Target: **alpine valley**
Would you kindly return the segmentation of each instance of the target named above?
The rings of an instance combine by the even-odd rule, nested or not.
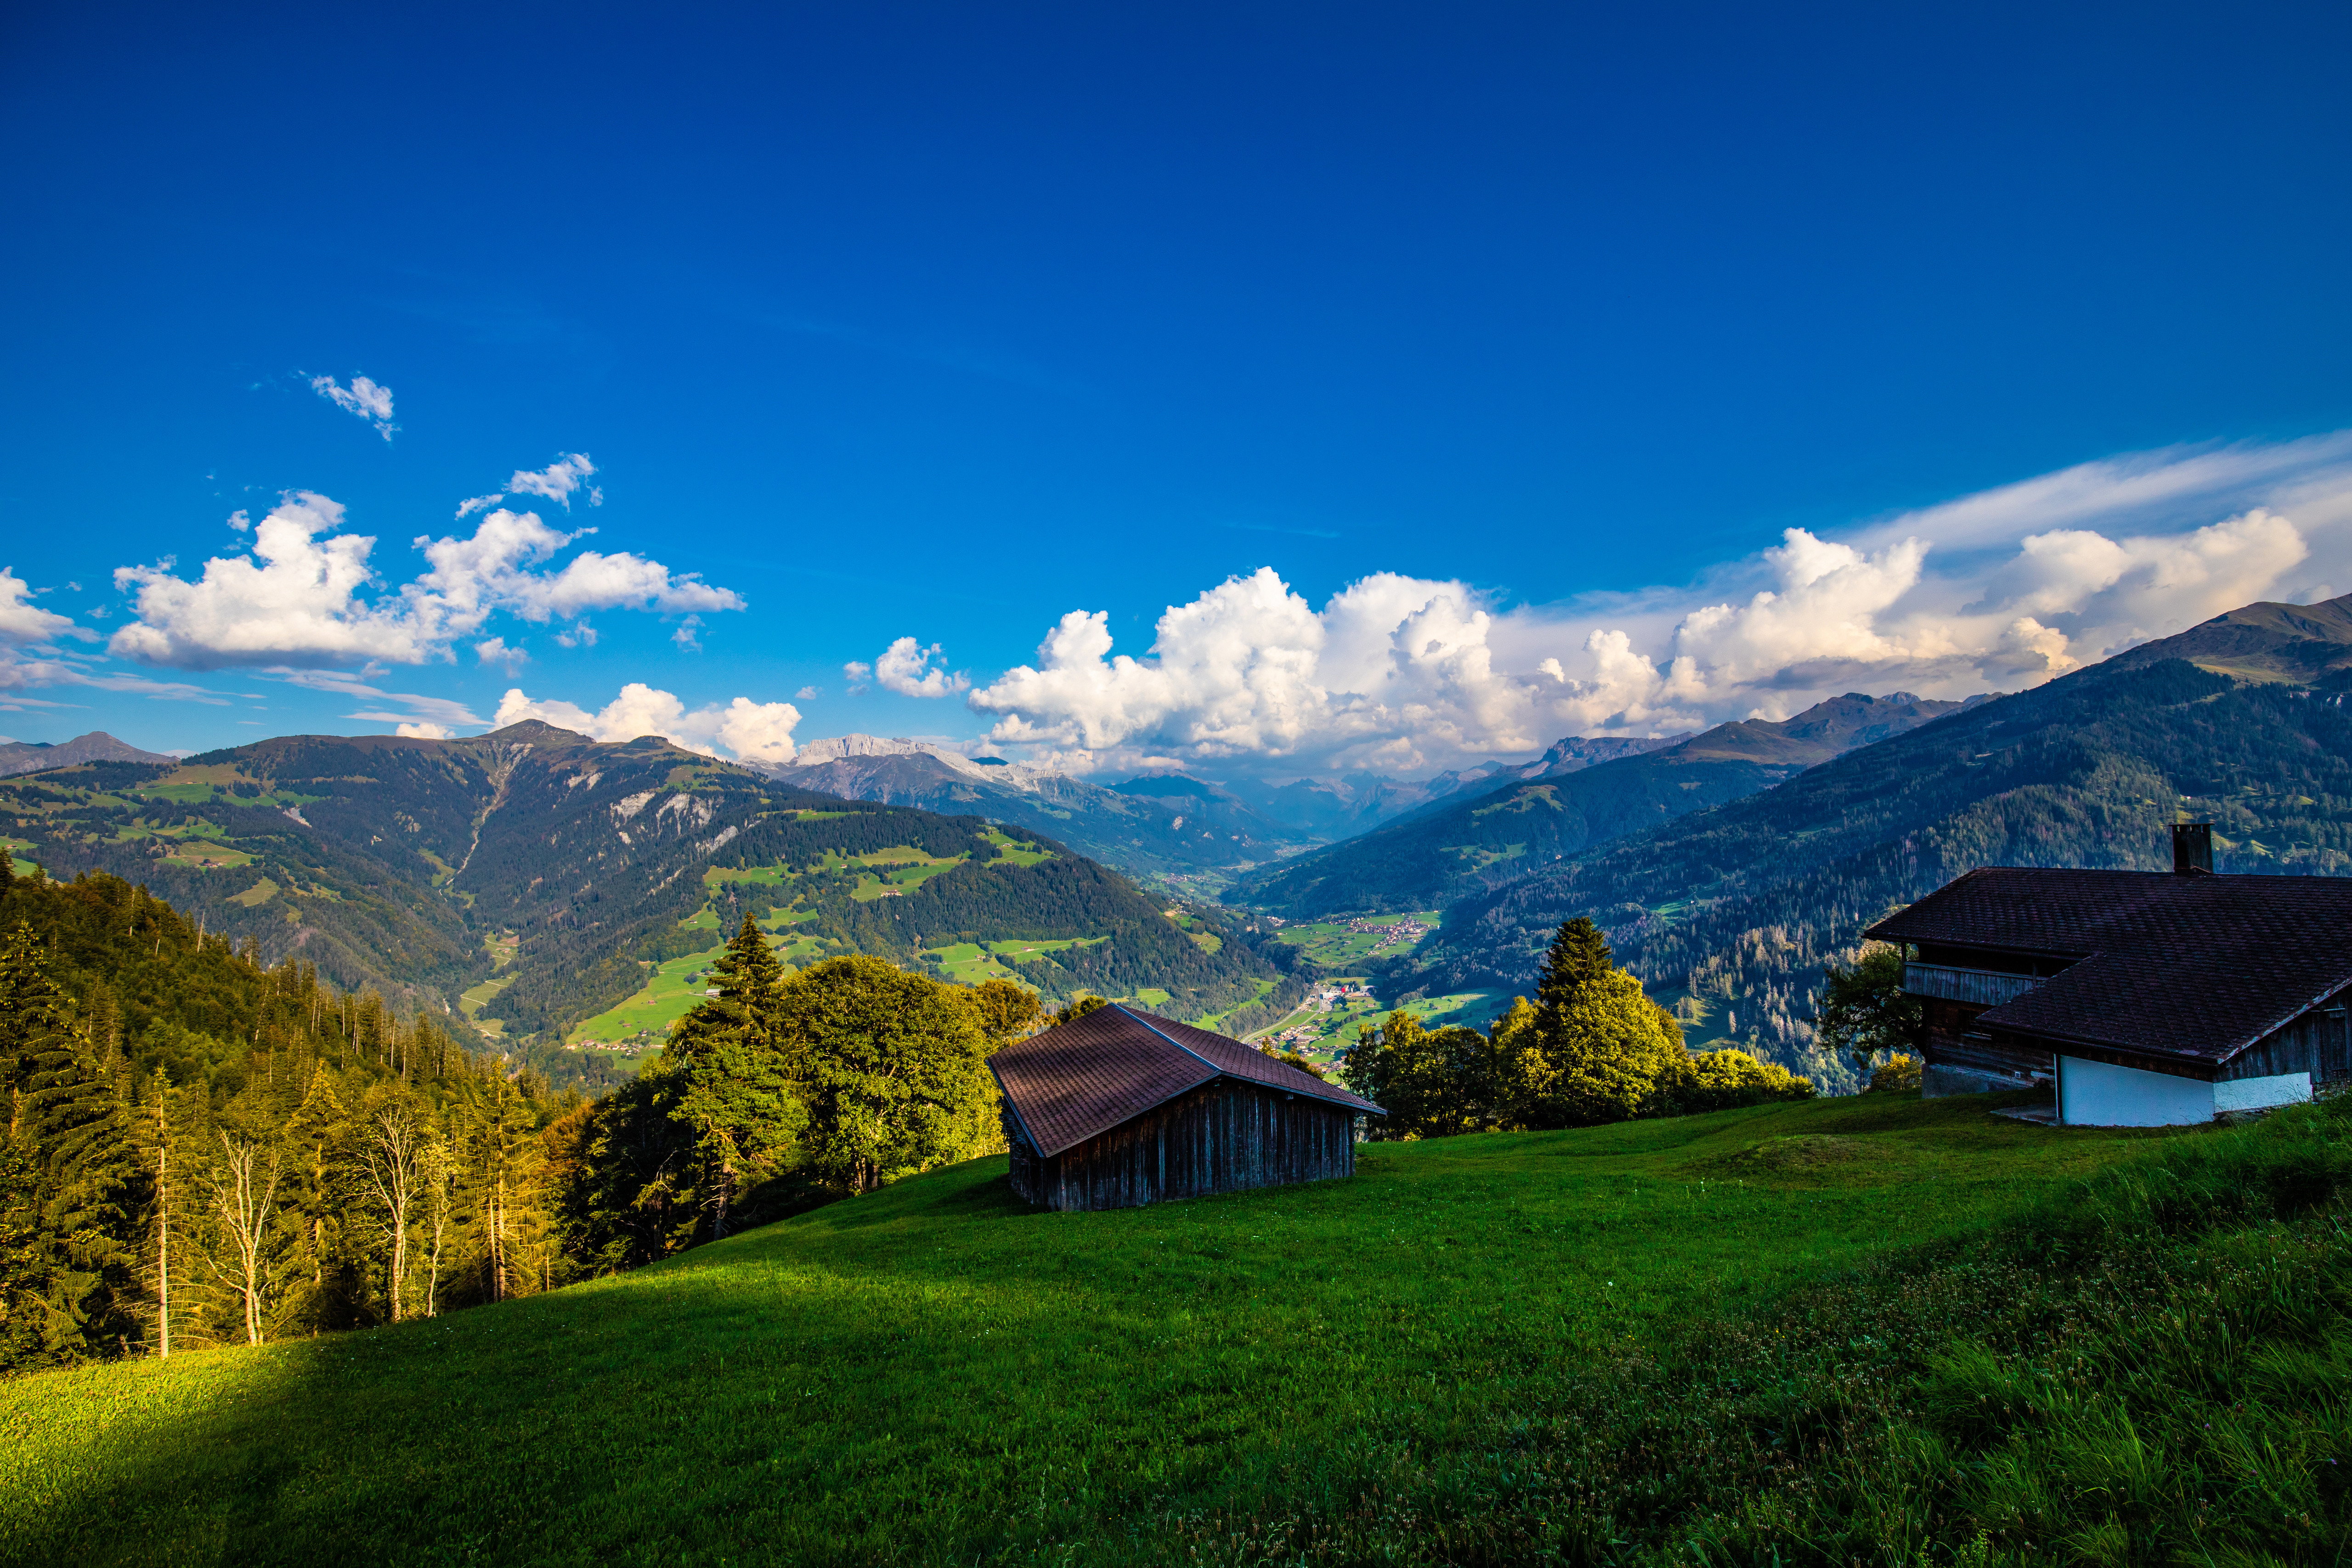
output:
[[[101,870],[141,883],[269,965],[299,957],[340,987],[373,986],[398,1006],[451,1015],[559,1080],[604,1081],[635,1064],[702,989],[665,980],[698,973],[747,912],[759,919],[785,963],[858,952],[966,983],[1015,977],[1053,1003],[1087,993],[1136,999],[1188,1019],[1219,1018],[1277,991],[1289,953],[1214,904],[1172,907],[1117,872],[1024,826],[820,795],[650,737],[614,744],[531,721],[468,740],[291,736],[165,763],[97,760],[0,783],[12,856],[60,879]],[[619,1016],[629,1027],[584,1028]]]

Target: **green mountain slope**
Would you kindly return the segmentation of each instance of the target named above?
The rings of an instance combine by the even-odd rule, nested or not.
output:
[[[545,1057],[572,1025],[625,1002],[646,984],[650,967],[714,946],[748,910],[767,919],[800,956],[865,951],[918,967],[955,943],[1056,941],[1073,944],[1003,966],[1058,1001],[1081,989],[1142,996],[1192,1017],[1253,997],[1276,973],[1246,941],[1201,941],[1127,880],[1025,829],[809,793],[650,737],[615,745],[532,722],[463,741],[289,736],[159,767],[107,762],[0,782],[0,815],[16,853],[63,877],[103,869],[142,882],[271,963],[299,953],[339,986],[373,984],[406,1005],[463,1011]]]
[[[1846,1070],[1812,1054],[1811,1025],[1823,959],[1852,947],[1870,921],[1979,864],[2159,868],[2169,865],[2168,826],[2179,810],[2214,821],[2221,869],[2329,875],[2352,870],[2352,721],[2344,706],[2352,671],[2338,669],[2315,688],[2216,673],[2179,656],[2211,648],[2202,627],[2031,691],[1986,702],[1820,765],[1773,789],[1566,858],[1530,878],[1451,908],[1407,984],[1439,993],[1480,984],[1528,987],[1543,944],[1559,922],[1582,913],[1603,924],[1621,957],[1659,994],[1679,1000],[1696,1043],[1726,1037],[1837,1086]],[[2266,645],[2240,621],[2231,631],[2233,664],[2306,658],[2303,626],[2280,626]]]
[[[1444,801],[1358,837],[1279,863],[1244,880],[1231,897],[1292,919],[1316,919],[1333,914],[1407,911],[1444,904],[1518,881],[1561,857],[1775,786],[1811,766],[1959,708],[1899,693],[1875,699],[1855,693],[1832,700],[1782,721],[1751,721],[1725,724],[1664,748]]]

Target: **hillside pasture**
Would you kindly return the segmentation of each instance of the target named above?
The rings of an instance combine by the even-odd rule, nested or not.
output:
[[[1043,1214],[1011,1198],[1001,1156],[940,1171],[625,1274],[523,1300],[369,1332],[40,1375],[0,1387],[0,1554],[21,1563],[411,1561],[778,1563],[1649,1561],[1640,1542],[1711,1508],[1800,1510],[1827,1480],[1805,1468],[1841,1417],[1927,1369],[1927,1349],[1899,1336],[1976,1332],[2024,1286],[1993,1252],[1951,1274],[1949,1245],[2056,1204],[2081,1181],[2193,1142],[2247,1148],[2269,1128],[2186,1134],[2047,1129],[1990,1116],[1990,1101],[1864,1096],[1585,1131],[1363,1146],[1353,1180],[1101,1214]],[[1631,1533],[1614,1548],[1574,1533],[1597,1510]],[[1720,1429],[1687,1425],[1699,1394],[1725,1403]],[[1845,1562],[1790,1543],[1783,1562]],[[1994,1306],[1948,1318],[1972,1289]]]

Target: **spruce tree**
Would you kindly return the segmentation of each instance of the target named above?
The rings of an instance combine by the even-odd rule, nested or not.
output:
[[[34,1168],[38,1222],[46,1247],[46,1299],[51,1313],[68,1320],[87,1350],[125,1336],[131,1325],[125,1299],[136,1252],[131,1243],[136,1170],[131,1129],[115,1075],[73,1025],[70,1004],[50,975],[45,943],[22,921],[0,948],[0,1050],[10,1064],[11,1137]]]
[[[674,1028],[665,1052],[670,1118],[692,1134],[701,1204],[709,1215],[711,1239],[727,1235],[731,1211],[743,1186],[772,1173],[793,1148],[807,1116],[795,1085],[795,1064],[780,1047],[778,1034],[782,969],[753,917],[748,913],[714,969],[719,994],[691,1010]]]
[[[1539,970],[1537,1003],[1538,1009],[1555,1013],[1572,1005],[1588,985],[1612,970],[1612,951],[1604,936],[1589,918],[1579,916],[1559,927]]]
[[[1586,1125],[1632,1118],[1657,1106],[1663,1086],[1670,1082],[1687,1057],[1677,1026],[1648,998],[1637,978],[1612,965],[1608,943],[1590,920],[1580,916],[1560,926],[1544,963],[1531,1026],[1539,1066],[1532,1090],[1528,1123],[1539,1128]]]

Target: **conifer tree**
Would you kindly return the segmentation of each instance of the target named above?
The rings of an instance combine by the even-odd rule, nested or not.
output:
[[[134,1169],[129,1121],[115,1079],[72,1022],[70,1005],[50,975],[45,942],[22,921],[0,948],[0,1047],[12,1062],[12,1135],[34,1165],[39,1222],[47,1241],[46,1297],[51,1312],[68,1321],[85,1341],[120,1340],[131,1326],[117,1294],[128,1284],[134,1256],[129,1243]]]
[[[673,1071],[670,1118],[691,1131],[704,1205],[710,1215],[712,1239],[727,1235],[730,1214],[743,1185],[770,1173],[789,1153],[807,1117],[796,1087],[796,1064],[779,1041],[782,967],[752,916],[748,913],[714,970],[719,994],[692,1010],[674,1029],[664,1057]]]

